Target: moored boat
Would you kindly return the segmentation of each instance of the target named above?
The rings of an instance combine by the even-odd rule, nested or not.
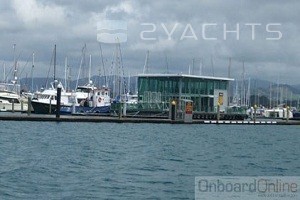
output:
[[[19,93],[19,91],[20,85],[16,84],[1,83],[0,86],[0,107],[1,111],[14,111],[19,112],[26,111],[28,107],[28,105],[26,101]]]
[[[75,91],[75,102],[72,106],[67,105],[63,105],[61,108],[61,114],[74,114],[79,113],[83,114],[94,113],[109,113],[110,111],[111,104],[110,95],[110,91],[107,87],[103,87],[99,89],[93,88],[94,89],[89,89],[86,87],[81,87],[83,86],[79,87],[78,88],[76,93]]]

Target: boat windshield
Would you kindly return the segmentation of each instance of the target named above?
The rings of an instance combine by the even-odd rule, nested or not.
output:
[[[76,91],[77,92],[89,93],[91,89],[89,88],[77,88]]]

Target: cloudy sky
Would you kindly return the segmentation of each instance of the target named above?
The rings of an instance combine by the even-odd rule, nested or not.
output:
[[[67,55],[72,71],[72,78],[76,79],[82,53],[82,48],[86,43],[86,55],[91,54],[93,62],[92,73],[96,75],[101,63],[100,48],[97,39],[97,25],[105,20],[123,20],[128,24],[127,36],[127,42],[121,43],[121,47],[125,74],[137,74],[142,72],[144,67],[146,52],[150,51],[148,64],[150,73],[163,73],[167,71],[174,73],[183,73],[187,74],[194,58],[194,74],[227,76],[228,59],[232,58],[231,73],[234,78],[240,78],[242,73],[242,63],[245,62],[245,71],[247,77],[271,80],[291,84],[299,84],[300,45],[300,0],[283,1],[279,0],[266,1],[252,0],[191,0],[184,1],[174,0],[149,1],[141,0],[120,1],[108,0],[90,0],[84,1],[62,0],[2,0],[0,6],[0,58],[1,62],[0,67],[2,75],[4,66],[7,72],[13,65],[13,59],[14,55],[13,44],[16,44],[15,53],[18,60],[18,70],[21,77],[29,76],[31,69],[31,56],[35,51],[36,62],[34,72],[35,76],[46,77],[51,61],[54,44],[57,44],[57,52],[58,76],[63,76],[64,66],[64,60]],[[107,75],[112,73],[111,67],[116,44],[101,43],[102,50]]]

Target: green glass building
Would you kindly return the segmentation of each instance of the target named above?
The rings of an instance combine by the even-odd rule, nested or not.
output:
[[[142,74],[138,76],[138,95],[139,103],[152,105],[154,106],[155,104],[160,105],[161,109],[167,109],[171,101],[173,100],[177,101],[180,108],[180,100],[185,99],[193,101],[194,105],[194,111],[205,112],[215,112],[217,106],[219,102],[220,106],[220,111],[225,110],[228,105],[228,94],[229,82],[235,79],[226,78],[205,76],[201,76],[178,74]]]

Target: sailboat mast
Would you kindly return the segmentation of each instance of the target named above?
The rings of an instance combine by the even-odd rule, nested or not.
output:
[[[129,72],[128,79],[128,90],[129,94],[131,91],[131,86],[130,88],[131,84],[131,76]]]
[[[192,61],[192,75],[195,75],[195,58],[193,58]]]
[[[33,73],[35,62],[35,55],[33,51],[32,58],[32,62],[31,77],[31,92],[33,92],[34,91],[33,86]]]
[[[242,104],[244,107],[245,103],[245,98],[246,94],[245,89],[245,64],[243,60],[243,66],[242,81]]]
[[[91,82],[91,69],[92,61],[92,57],[90,53],[89,65],[89,69],[88,73],[89,85]]]
[[[228,90],[227,101],[229,106],[230,99],[232,95],[232,94],[231,90],[232,92],[231,83],[229,80],[227,86],[228,86]],[[229,58],[228,73],[228,78],[232,77],[231,76],[231,58]]]
[[[166,74],[170,73],[169,72],[169,64],[167,55],[165,52],[165,58],[166,70]]]
[[[248,84],[247,93],[246,97],[247,95],[247,99],[246,102],[247,100],[246,105],[249,106],[250,106],[250,96],[251,92],[250,94],[251,88],[251,80],[249,77]]]
[[[15,54],[16,44],[13,44],[14,56],[14,78],[13,82],[15,85],[17,78],[17,69],[16,58]]]
[[[54,72],[53,76],[54,80],[54,88],[56,88],[56,45],[55,43],[54,50]]]
[[[100,51],[101,55],[101,59],[103,70],[103,75],[105,79],[105,86],[108,87],[108,83],[105,71],[104,59],[103,58],[103,53],[101,45],[101,43],[99,43]],[[99,68],[99,75],[101,71]]]
[[[229,59],[228,72],[228,78],[231,78],[231,64],[232,62],[230,57]]]
[[[199,71],[199,75],[202,76],[203,60],[204,59],[200,58]]]
[[[148,60],[149,62],[149,50],[147,50],[146,55],[144,67],[143,74],[145,74],[149,73]]]
[[[279,102],[279,77],[277,80],[277,93],[276,102],[276,106],[278,106]]]
[[[67,66],[67,89],[70,90],[71,76],[71,68],[68,64]]]
[[[68,90],[67,83],[67,67],[68,63],[67,65],[68,60],[67,59],[67,55],[65,58],[65,75],[64,82],[65,80],[64,85],[64,86],[66,89],[67,90]]]
[[[3,67],[3,82],[6,83],[6,66],[4,62]]]
[[[270,83],[270,87],[269,96],[269,107],[272,108],[272,83]]]
[[[212,76],[215,76],[214,67],[213,55],[212,57],[211,55],[211,62],[212,72]]]

